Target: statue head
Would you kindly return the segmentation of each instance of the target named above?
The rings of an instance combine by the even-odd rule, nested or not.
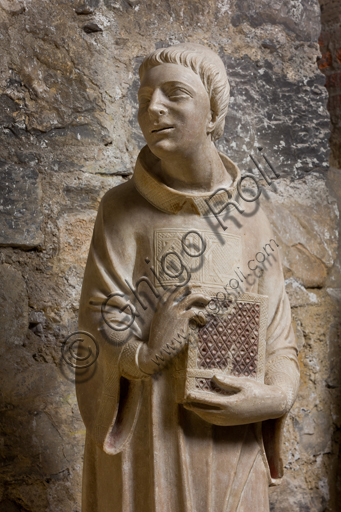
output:
[[[213,141],[218,139],[222,136],[228,107],[230,88],[225,68],[223,62],[217,54],[203,45],[191,43],[185,43],[165,48],[161,48],[153,52],[145,58],[140,67],[139,72],[141,82],[146,71],[153,67],[164,64],[174,64],[181,65],[190,69],[199,76],[209,97],[211,110],[216,122],[214,130],[210,133]]]

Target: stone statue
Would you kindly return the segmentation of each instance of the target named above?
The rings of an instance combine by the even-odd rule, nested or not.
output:
[[[99,348],[99,357],[94,365],[77,373],[77,396],[86,431],[83,479],[83,512],[264,512],[269,510],[267,486],[276,484],[282,476],[280,445],[284,420],[296,397],[299,380],[296,344],[278,251],[268,220],[257,204],[240,199],[240,171],[231,160],[217,151],[213,142],[222,135],[229,97],[229,85],[223,62],[212,50],[197,44],[182,44],[153,52],[141,64],[138,120],[147,144],[139,153],[133,179],[109,191],[100,204],[84,278],[78,326],[96,338]],[[217,219],[225,219],[223,229]]]

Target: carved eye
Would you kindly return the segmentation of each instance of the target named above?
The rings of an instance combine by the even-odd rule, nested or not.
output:
[[[192,96],[191,95],[185,88],[177,87],[173,87],[168,91],[167,95],[169,99],[175,101],[179,99],[186,99]]]

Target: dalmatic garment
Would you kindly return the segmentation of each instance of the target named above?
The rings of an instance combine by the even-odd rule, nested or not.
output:
[[[240,426],[219,426],[208,423],[176,401],[177,389],[173,362],[152,378],[139,370],[137,360],[141,344],[148,342],[150,327],[156,305],[166,292],[164,288],[179,285],[191,275],[187,286],[210,293],[232,291],[238,281],[235,270],[243,281],[244,290],[269,297],[265,383],[281,386],[288,396],[287,411],[294,402],[298,385],[297,349],[291,322],[290,306],[285,290],[279,255],[268,220],[257,204],[241,205],[249,210],[242,214],[231,204],[219,217],[228,229],[223,230],[205,201],[210,195],[180,193],[162,183],[151,169],[152,154],[146,146],[138,157],[134,178],[106,193],[99,207],[83,283],[79,319],[79,328],[92,334],[99,344],[99,356],[95,364],[77,374],[77,396],[86,431],[83,477],[83,498],[82,512],[251,512],[268,512],[268,486],[277,483],[282,475],[280,445],[285,415],[281,419]],[[219,155],[232,181],[228,194],[233,201],[237,198],[237,183],[240,177],[239,169],[224,154]],[[162,256],[173,252],[173,269],[177,259],[182,272],[162,272]],[[211,208],[218,211],[227,200],[227,192],[222,190],[210,199]],[[199,254],[200,240],[198,232],[207,246],[199,258],[185,253]],[[190,231],[185,241],[192,249],[184,252],[182,238]],[[263,256],[270,254],[262,265]]]

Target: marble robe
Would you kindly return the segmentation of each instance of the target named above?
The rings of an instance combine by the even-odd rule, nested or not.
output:
[[[134,178],[106,193],[99,207],[83,283],[79,319],[79,328],[92,334],[99,344],[99,357],[94,365],[77,373],[77,398],[86,429],[86,438],[84,458],[82,512],[251,512],[268,512],[268,486],[276,483],[282,475],[280,444],[285,417],[260,423],[233,427],[211,425],[176,401],[174,362],[152,378],[141,372],[137,364],[137,356],[141,342],[147,342],[156,302],[165,292],[162,285],[172,286],[181,283],[177,278],[161,276],[160,261],[165,251],[177,253],[191,274],[188,286],[200,287],[209,293],[230,290],[237,267],[249,279],[242,285],[250,292],[269,296],[265,382],[284,386],[288,394],[288,410],[294,401],[298,383],[297,354],[295,337],[291,323],[290,305],[286,294],[279,255],[268,220],[257,203],[240,202],[246,210],[242,215],[232,205],[219,216],[228,229],[223,230],[204,201],[210,196],[203,194],[183,194],[164,185],[148,167],[150,152],[146,146],[141,152],[137,161]],[[202,265],[198,265],[198,259],[189,257],[181,248],[181,238],[190,230],[200,234],[207,244]],[[240,176],[238,168],[225,155],[219,154],[233,181],[228,193],[234,200],[237,196],[236,186]],[[226,201],[226,191],[221,191],[210,200],[216,212]],[[249,270],[257,265],[257,253],[271,254],[263,264],[263,272]],[[114,308],[115,303],[126,315]],[[110,325],[126,330],[113,330]],[[134,304],[133,310],[126,304]]]

